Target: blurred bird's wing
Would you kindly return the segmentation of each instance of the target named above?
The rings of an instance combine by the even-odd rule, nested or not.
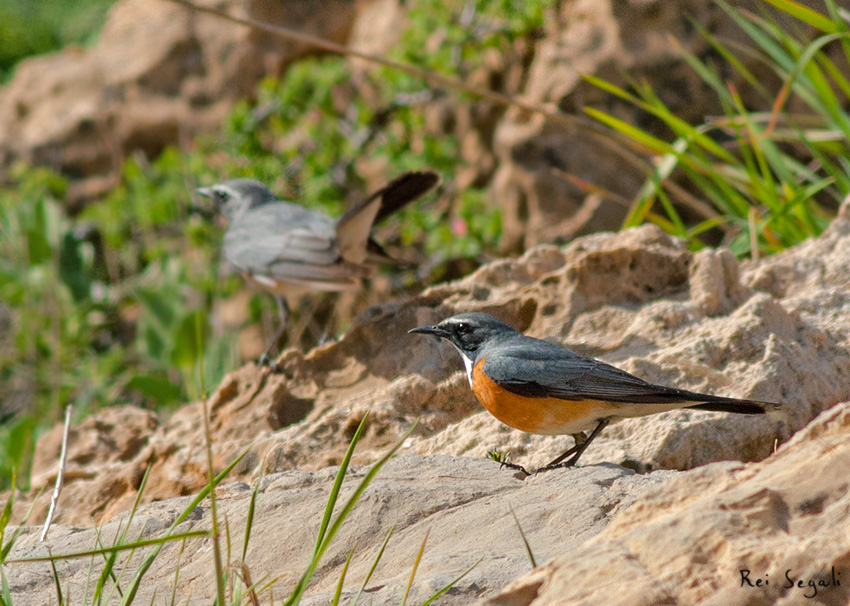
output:
[[[328,285],[331,290],[348,285],[351,281],[351,275],[339,262],[339,252],[336,243],[334,222],[320,214],[289,203],[281,202],[258,207],[243,215],[229,225],[224,237],[224,255],[227,261],[239,270],[257,278],[263,284],[262,278],[297,283],[328,282],[337,283]]]

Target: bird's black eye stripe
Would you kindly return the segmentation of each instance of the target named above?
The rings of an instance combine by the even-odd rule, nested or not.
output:
[[[463,322],[456,324],[456,331],[461,334],[465,334],[471,331],[471,326],[468,324]]]

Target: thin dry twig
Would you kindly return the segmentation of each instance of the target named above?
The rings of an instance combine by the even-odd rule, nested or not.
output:
[[[72,410],[72,404],[67,404],[66,411],[63,438],[60,453],[59,467],[50,506],[40,539],[43,542],[46,538],[52,522],[59,497],[64,484],[64,479],[67,457],[67,444],[68,444]]]
[[[440,74],[412,65],[338,44],[322,38],[277,25],[267,23],[246,17],[237,17],[214,7],[201,6],[188,0],[167,0],[197,12],[208,14],[276,36],[310,45],[335,54],[354,57],[370,62],[379,64],[423,79],[431,85],[456,90],[506,106],[516,107],[532,114],[537,114],[552,122],[569,129],[585,131],[602,145],[645,174],[651,174],[651,166],[631,150],[644,150],[640,145],[627,138],[588,118],[581,116],[564,114],[550,109],[540,104],[525,101],[519,98],[485,88],[470,85],[459,79]]]
[[[271,24],[246,17],[237,17],[217,8],[201,6],[189,0],[167,0],[197,12],[208,14],[276,36],[310,45],[335,54],[350,56],[398,70],[423,79],[431,85],[463,92],[508,107],[513,106],[532,114],[536,114],[551,122],[573,131],[580,130],[604,148],[647,177],[653,174],[653,168],[648,160],[641,155],[646,155],[646,149],[640,144],[627,137],[583,116],[566,114],[554,111],[541,104],[526,101],[519,98],[485,88],[470,85],[460,79],[443,75],[406,63],[393,60],[383,56],[365,52],[278,25]],[[679,202],[705,217],[710,218],[718,215],[711,206],[701,201],[670,179],[665,179],[665,184],[670,192]]]

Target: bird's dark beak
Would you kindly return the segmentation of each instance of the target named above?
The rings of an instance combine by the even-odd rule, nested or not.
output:
[[[204,197],[210,198],[213,196],[211,188],[207,187],[202,187],[204,188],[197,188],[196,191],[199,194]]]
[[[425,334],[432,335],[445,338],[449,335],[448,331],[437,325],[432,326],[424,326],[411,329],[407,332],[410,334]]]

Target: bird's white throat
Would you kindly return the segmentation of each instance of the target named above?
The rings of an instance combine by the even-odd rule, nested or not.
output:
[[[468,380],[471,388],[473,388],[473,375],[474,361],[468,357],[468,355],[453,343],[452,344],[462,357],[467,373]]]

